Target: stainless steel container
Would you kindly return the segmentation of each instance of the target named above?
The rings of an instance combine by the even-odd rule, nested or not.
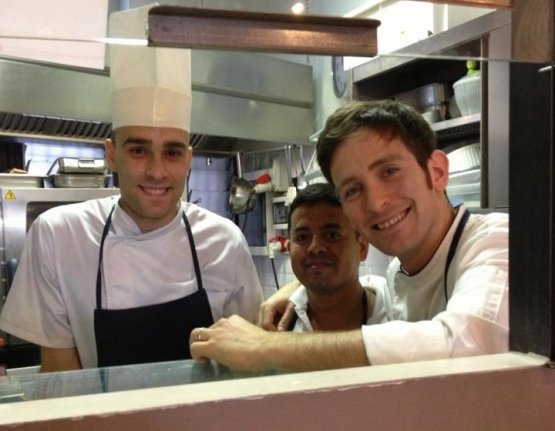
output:
[[[432,83],[406,92],[395,95],[394,99],[413,107],[421,113],[427,113],[427,120],[431,122],[445,120],[447,117],[450,98],[450,87],[446,84],[436,83]]]
[[[24,188],[44,188],[44,176],[31,175],[27,174],[18,174],[0,173],[0,188],[7,188],[11,187]]]
[[[107,179],[107,175],[91,174],[56,174],[48,176],[53,188],[101,188],[106,187]]]
[[[106,163],[104,159],[94,159],[78,158],[62,157],[57,159],[58,165],[58,174],[68,174],[81,173],[79,174],[90,173],[101,174],[105,173],[107,168]]]

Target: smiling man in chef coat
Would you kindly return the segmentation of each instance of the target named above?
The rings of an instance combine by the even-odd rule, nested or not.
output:
[[[189,144],[191,105],[190,51],[128,46],[111,46],[111,61],[113,138],[106,141],[106,157],[111,168],[118,173],[121,196],[101,199],[55,208],[42,214],[30,229],[18,269],[0,320],[0,327],[6,332],[41,346],[42,371],[48,371],[185,359],[190,357],[188,340],[191,330],[198,326],[208,326],[221,317],[238,314],[251,321],[255,320],[262,297],[262,291],[246,241],[238,227],[229,220],[181,199],[192,160],[192,150]],[[144,38],[149,6],[116,13],[110,17],[110,33],[112,37]]]
[[[310,370],[462,357],[508,351],[508,215],[499,213],[472,214],[463,206],[453,207],[447,198],[448,158],[437,146],[434,134],[428,123],[413,109],[394,100],[379,101],[355,101],[345,104],[329,117],[317,143],[317,158],[323,174],[340,196],[343,210],[353,227],[373,245],[385,254],[395,257],[388,267],[385,290],[385,320],[379,324],[363,325],[354,331],[316,332],[304,334],[269,332],[248,323],[236,316],[221,320],[209,328],[195,329],[191,334],[191,351],[196,359],[210,358],[234,368],[251,369]],[[267,310],[290,296],[290,289],[284,288],[266,303]],[[273,324],[276,308],[265,313],[267,325]]]

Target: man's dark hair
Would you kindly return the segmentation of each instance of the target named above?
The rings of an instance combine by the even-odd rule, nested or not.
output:
[[[290,205],[288,215],[288,232],[290,232],[292,215],[296,208],[300,206],[311,206],[323,202],[335,207],[341,207],[341,202],[335,190],[331,184],[327,183],[316,183],[306,186],[305,188],[300,190]]]
[[[336,149],[343,141],[362,129],[374,131],[389,139],[400,138],[415,157],[419,165],[426,171],[427,163],[432,153],[437,147],[435,135],[429,124],[416,110],[405,104],[391,100],[381,101],[356,101],[347,103],[335,111],[327,120],[325,126],[318,139],[317,148],[317,160],[324,176],[330,184],[333,184],[330,169],[331,162]]]

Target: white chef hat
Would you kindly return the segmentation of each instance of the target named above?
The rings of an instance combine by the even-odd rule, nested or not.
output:
[[[112,87],[112,129],[126,126],[169,127],[190,131],[191,105],[191,80],[190,51],[182,49],[161,48],[121,45],[110,45],[110,71]],[[109,37],[114,38],[146,38],[149,9],[157,4],[151,4],[143,7],[112,13],[109,20]]]

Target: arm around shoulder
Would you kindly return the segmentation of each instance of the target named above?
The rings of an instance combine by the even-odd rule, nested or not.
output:
[[[294,313],[294,309],[293,304],[289,302],[289,298],[300,285],[299,281],[295,279],[289,282],[283,286],[276,292],[262,303],[259,314],[258,325],[267,330],[273,331],[278,330],[286,330],[293,319]]]

